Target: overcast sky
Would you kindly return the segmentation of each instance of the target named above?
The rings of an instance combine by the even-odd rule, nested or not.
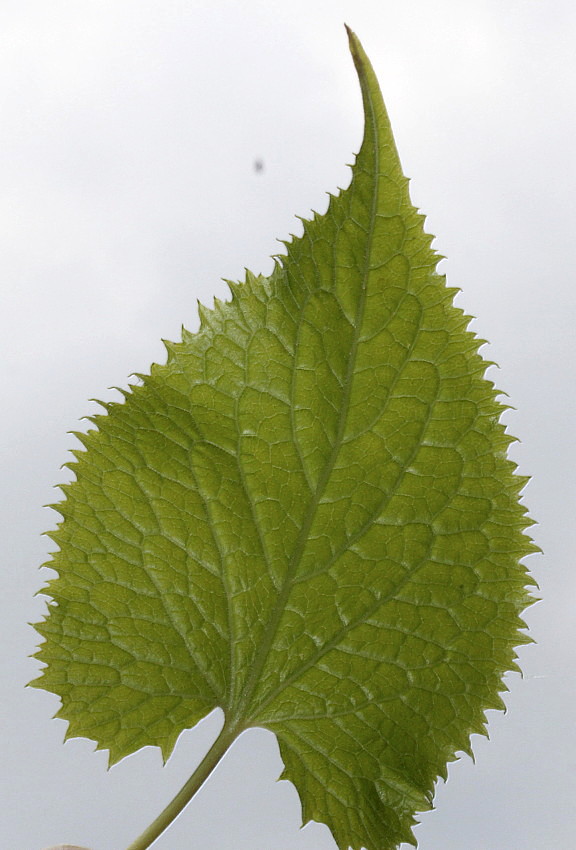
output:
[[[534,476],[525,494],[545,556],[529,558],[543,598],[526,616],[538,644],[520,652],[525,678],[509,676],[508,715],[490,712],[490,740],[475,738],[476,765],[465,757],[450,768],[449,782],[437,789],[436,810],[423,816],[416,832],[422,850],[564,850],[575,846],[576,736],[575,405],[576,7],[573,0],[293,0],[279,4],[270,0],[0,0],[0,117],[1,364],[3,529],[0,629],[1,673],[0,834],[6,850],[37,850],[65,841],[101,850],[123,850],[161,809],[192,771],[217,729],[217,716],[184,735],[165,769],[157,751],[146,749],[107,771],[106,756],[83,739],[62,744],[65,723],[51,719],[59,702],[47,693],[22,687],[36,674],[35,634],[26,624],[41,617],[44,601],[34,595],[46,577],[38,569],[51,547],[41,532],[54,526],[57,515],[41,506],[58,499],[54,486],[69,477],[60,467],[75,439],[68,435],[95,406],[87,399],[115,397],[112,390],[165,356],[161,338],[178,339],[181,325],[196,328],[196,302],[227,294],[221,278],[241,279],[244,267],[268,274],[280,240],[300,228],[295,216],[326,208],[326,192],[345,186],[362,131],[362,104],[342,22],[348,22],[361,38],[379,77],[414,200],[426,215],[451,286],[461,287],[460,306],[476,317],[473,328],[491,343],[483,353],[502,367],[491,376],[510,397],[509,429],[522,440],[511,449],[522,473]],[[301,829],[297,794],[287,782],[275,783],[282,767],[273,736],[255,730],[243,736],[176,824],[153,847],[162,850],[336,850],[332,837],[320,824]]]

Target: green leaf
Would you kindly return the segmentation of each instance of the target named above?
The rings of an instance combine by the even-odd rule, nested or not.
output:
[[[179,734],[216,707],[224,709],[229,738],[254,725],[276,733],[288,778],[298,787],[305,822],[313,819],[329,825],[338,846],[384,850],[412,840],[413,814],[431,806],[434,783],[458,751],[470,751],[470,734],[485,732],[485,710],[502,707],[503,673],[515,669],[515,646],[527,642],[520,614],[530,600],[522,557],[535,549],[523,531],[530,523],[518,498],[524,483],[505,454],[511,441],[499,419],[502,409],[466,317],[452,302],[456,290],[446,288],[420,214],[412,207],[376,77],[355,35],[349,34],[365,112],[365,135],[349,188],[331,199],[327,213],[304,223],[303,237],[291,240],[269,279],[248,274],[243,284],[230,284],[231,300],[201,311],[201,330],[167,346],[168,358],[97,417],[72,465],[76,477],[57,508],[64,519],[52,536],[60,548],[49,564],[60,576],[49,584],[49,617],[37,628],[45,640],[38,657],[47,665],[36,685],[60,695],[69,736],[88,736],[115,761],[145,745],[158,745],[167,758]]]

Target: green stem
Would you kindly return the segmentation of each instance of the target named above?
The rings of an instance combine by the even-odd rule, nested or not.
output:
[[[126,850],[146,850],[174,820],[196,793],[207,779],[238,735],[243,731],[243,727],[229,726],[225,723],[217,739],[194,772],[181,789],[161,813],[136,840],[131,843]]]

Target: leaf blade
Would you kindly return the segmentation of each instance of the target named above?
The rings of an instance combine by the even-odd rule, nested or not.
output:
[[[365,135],[349,188],[331,199],[327,213],[308,221],[268,279],[248,275],[244,285],[231,285],[232,301],[201,313],[201,330],[168,347],[168,360],[94,421],[98,430],[81,437],[86,451],[76,453],[76,483],[65,488],[64,521],[53,536],[60,548],[51,565],[60,573],[49,589],[56,604],[39,630],[47,640],[39,654],[48,664],[39,685],[60,694],[70,734],[90,735],[116,759],[146,743],[158,744],[167,758],[178,734],[218,705],[233,726],[261,725],[277,733],[288,777],[299,790],[305,818],[326,822],[340,847],[392,848],[411,839],[415,812],[430,807],[434,782],[458,750],[469,751],[469,734],[484,731],[486,708],[501,707],[502,673],[514,668],[514,647],[525,641],[520,613],[530,601],[521,557],[534,549],[523,532],[530,523],[517,499],[522,485],[505,453],[510,440],[498,420],[502,411],[465,315],[453,305],[419,213],[412,206],[376,77],[355,35],[349,33],[366,115]]]

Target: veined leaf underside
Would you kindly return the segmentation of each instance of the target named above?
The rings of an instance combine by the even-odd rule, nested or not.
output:
[[[501,707],[502,675],[515,667],[515,647],[526,641],[520,614],[529,601],[529,580],[519,559],[535,549],[524,532],[530,523],[518,497],[524,483],[505,454],[511,440],[499,420],[502,409],[466,317],[453,303],[455,290],[447,288],[420,214],[412,207],[376,77],[355,35],[350,45],[361,83],[366,129],[349,188],[331,198],[326,214],[305,222],[303,236],[290,240],[269,279],[248,274],[243,284],[230,284],[231,300],[201,311],[201,330],[167,346],[168,358],[95,418],[72,465],[77,480],[63,487],[62,521],[52,536],[60,548],[50,563],[59,576],[49,584],[50,614],[37,628],[46,640],[38,655],[47,664],[37,684],[60,695],[70,734],[91,737],[116,760],[146,744],[159,745],[167,758],[180,732],[220,706],[230,730],[261,726],[276,732],[288,777],[301,795],[304,819],[326,822],[340,848],[392,848],[412,839],[413,814],[430,806],[434,782],[458,750],[469,751],[470,734],[485,730],[485,710]]]

